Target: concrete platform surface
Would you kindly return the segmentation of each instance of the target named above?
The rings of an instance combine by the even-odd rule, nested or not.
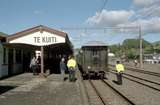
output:
[[[20,84],[20,82],[22,83],[21,85],[17,85],[17,87],[13,88],[10,90],[2,94],[0,94],[0,105],[82,105],[81,94],[79,84],[77,79],[77,81],[72,83],[67,80],[63,82],[61,79],[60,74],[55,74],[51,75],[47,78],[41,78],[37,76],[33,76],[30,74],[23,74],[16,77],[16,76],[12,78],[0,81],[0,86],[4,86],[5,82],[3,81],[10,81],[11,85],[13,86],[14,81],[12,84],[11,82],[11,80],[19,81]],[[20,79],[21,76],[24,79]],[[16,78],[19,79],[21,80],[16,80]],[[16,85],[18,83],[15,83],[15,87]],[[10,83],[6,84],[9,85],[9,84]]]

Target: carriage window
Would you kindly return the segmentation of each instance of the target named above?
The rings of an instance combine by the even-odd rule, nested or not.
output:
[[[16,50],[16,63],[21,63],[21,50]]]

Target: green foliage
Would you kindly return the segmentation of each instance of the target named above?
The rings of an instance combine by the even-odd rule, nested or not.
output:
[[[140,40],[138,39],[127,39],[123,41],[123,46],[126,48],[133,48],[138,49],[139,47]],[[143,40],[143,46],[142,44],[143,48],[144,48],[152,44],[148,42],[149,41]]]
[[[153,48],[156,53],[160,53],[160,41],[153,43]]]
[[[116,56],[119,57],[125,56],[125,58],[130,59],[138,59],[139,57],[139,45],[140,41],[137,39],[127,39],[123,41],[122,45],[118,44],[117,45],[113,45],[109,47],[111,52],[115,53]],[[145,40],[143,40],[143,53],[147,54],[151,54],[155,52],[154,51],[157,53],[160,53],[160,41],[155,43],[156,44],[152,44]]]
[[[149,54],[154,53],[154,49],[153,45],[150,45],[144,48],[144,52],[145,54]]]

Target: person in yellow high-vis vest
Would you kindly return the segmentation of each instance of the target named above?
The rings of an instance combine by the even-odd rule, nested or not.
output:
[[[122,74],[124,71],[124,65],[119,62],[121,61],[117,61],[116,68],[117,74],[116,72],[117,78],[117,83],[120,85],[122,85]]]
[[[76,61],[73,56],[70,56],[68,62],[67,61],[67,65],[69,72],[69,81],[75,81],[76,80],[75,75],[76,68],[77,64]]]

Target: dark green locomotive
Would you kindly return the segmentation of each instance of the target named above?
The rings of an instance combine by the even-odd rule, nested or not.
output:
[[[80,53],[78,56],[78,60],[80,69],[84,78],[86,79],[87,77],[87,79],[94,78],[105,78],[105,75],[108,70],[108,46],[104,43],[97,41],[92,41],[82,46]]]

